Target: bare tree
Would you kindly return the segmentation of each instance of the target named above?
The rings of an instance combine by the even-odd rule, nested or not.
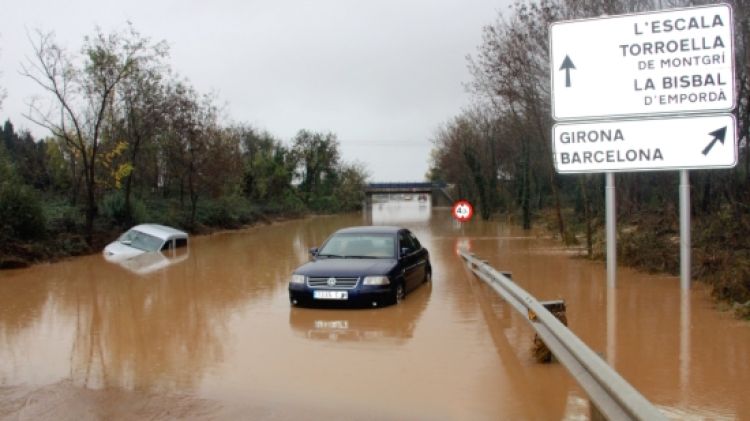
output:
[[[29,111],[25,116],[35,123],[50,130],[53,135],[61,139],[80,155],[86,195],[86,236],[88,244],[92,245],[93,225],[97,212],[97,177],[96,173],[107,110],[112,106],[115,93],[122,80],[130,75],[137,67],[139,63],[150,60],[154,53],[152,47],[129,25],[127,30],[120,33],[105,34],[98,28],[93,37],[86,37],[81,53],[82,57],[71,56],[55,42],[53,34],[37,31],[34,37],[29,37],[35,54],[22,65],[22,74],[35,82],[51,97],[44,106],[39,99],[32,100]]]
[[[124,180],[124,206],[128,219],[132,219],[131,197],[134,177],[137,172],[139,154],[145,144],[154,143],[158,132],[165,129],[167,117],[166,94],[163,79],[166,67],[159,59],[167,55],[167,44],[159,43],[154,46],[154,56],[152,61],[139,63],[132,72],[123,79],[122,87],[118,92],[118,100],[122,115],[120,117],[121,129],[128,144],[128,163],[130,170]]]

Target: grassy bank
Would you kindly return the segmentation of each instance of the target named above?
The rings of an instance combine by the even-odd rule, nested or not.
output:
[[[705,283],[711,287],[712,294],[721,307],[733,311],[737,317],[750,319],[750,215],[734,212],[727,207],[708,214],[692,218],[691,236],[692,256],[691,267],[693,280]],[[675,209],[667,208],[657,212],[653,211],[617,216],[617,235],[618,263],[651,273],[665,273],[678,276],[680,268],[679,249],[679,218]],[[592,236],[592,259],[606,260],[606,244],[605,221],[601,216],[591,220]],[[566,239],[566,243],[577,246],[586,246],[586,224],[571,210],[566,213],[569,234]],[[551,232],[557,233],[557,222],[551,210],[541,213],[540,218]]]
[[[19,268],[37,263],[54,261],[68,257],[96,253],[133,225],[140,223],[158,223],[173,226],[195,234],[205,234],[219,230],[237,229],[260,223],[269,223],[276,220],[300,217],[312,212],[300,202],[291,201],[262,206],[251,202],[242,196],[229,196],[211,200],[207,199],[197,203],[194,223],[190,223],[191,215],[185,204],[176,199],[172,200],[156,199],[149,201],[137,201],[133,206],[132,216],[124,213],[122,199],[117,197],[104,198],[95,226],[92,244],[88,245],[84,236],[85,216],[81,208],[70,204],[66,199],[59,198],[41,203],[42,215],[36,216],[40,220],[28,222],[40,224],[41,229],[24,236],[9,236],[0,245],[0,269]]]

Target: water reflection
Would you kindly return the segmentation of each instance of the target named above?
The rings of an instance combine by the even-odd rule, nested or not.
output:
[[[392,200],[380,203],[374,203],[371,208],[369,215],[371,225],[397,225],[401,226],[408,225],[411,227],[418,225],[427,226],[432,216],[430,198],[423,201],[408,200]]]
[[[144,253],[129,259],[116,261],[114,263],[135,274],[140,275],[145,275],[184,261],[189,257],[189,250],[186,246],[182,248],[172,249],[162,252],[160,251]]]
[[[432,284],[428,283],[421,286],[409,294],[404,302],[398,305],[379,309],[358,310],[291,308],[289,316],[289,324],[296,333],[307,339],[338,342],[339,341],[372,342],[402,344],[412,338],[419,319],[427,306],[432,289]]]
[[[33,383],[45,384],[68,379],[75,385],[91,388],[117,387],[132,390],[194,390],[208,368],[221,363],[225,358],[229,317],[238,310],[256,302],[266,301],[276,293],[285,290],[287,275],[300,263],[300,255],[288,253],[293,247],[296,229],[279,224],[276,230],[251,229],[245,232],[226,233],[196,238],[189,249],[179,249],[170,254],[148,253],[118,265],[107,263],[101,255],[94,255],[59,263],[0,273],[0,380],[1,384]]]
[[[679,359],[680,363],[679,374],[681,397],[683,402],[687,402],[687,391],[690,381],[689,377],[690,371],[691,323],[690,304],[691,296],[690,290],[680,290],[680,344]]]
[[[606,359],[609,365],[616,370],[616,348],[617,306],[617,292],[616,287],[607,287],[606,310]]]

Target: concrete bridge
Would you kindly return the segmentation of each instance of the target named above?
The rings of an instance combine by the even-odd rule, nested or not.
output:
[[[451,206],[454,202],[453,198],[451,194],[452,187],[445,183],[433,182],[374,182],[365,185],[366,204],[371,204],[373,196],[378,195],[407,195],[430,194],[432,206]]]

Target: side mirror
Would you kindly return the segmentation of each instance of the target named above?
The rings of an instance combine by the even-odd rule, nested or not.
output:
[[[318,253],[318,247],[313,247],[309,249],[309,254],[310,252],[311,257],[316,257]]]
[[[400,257],[404,257],[410,254],[411,250],[409,248],[405,247],[403,247],[402,249],[401,247],[401,252]]]

